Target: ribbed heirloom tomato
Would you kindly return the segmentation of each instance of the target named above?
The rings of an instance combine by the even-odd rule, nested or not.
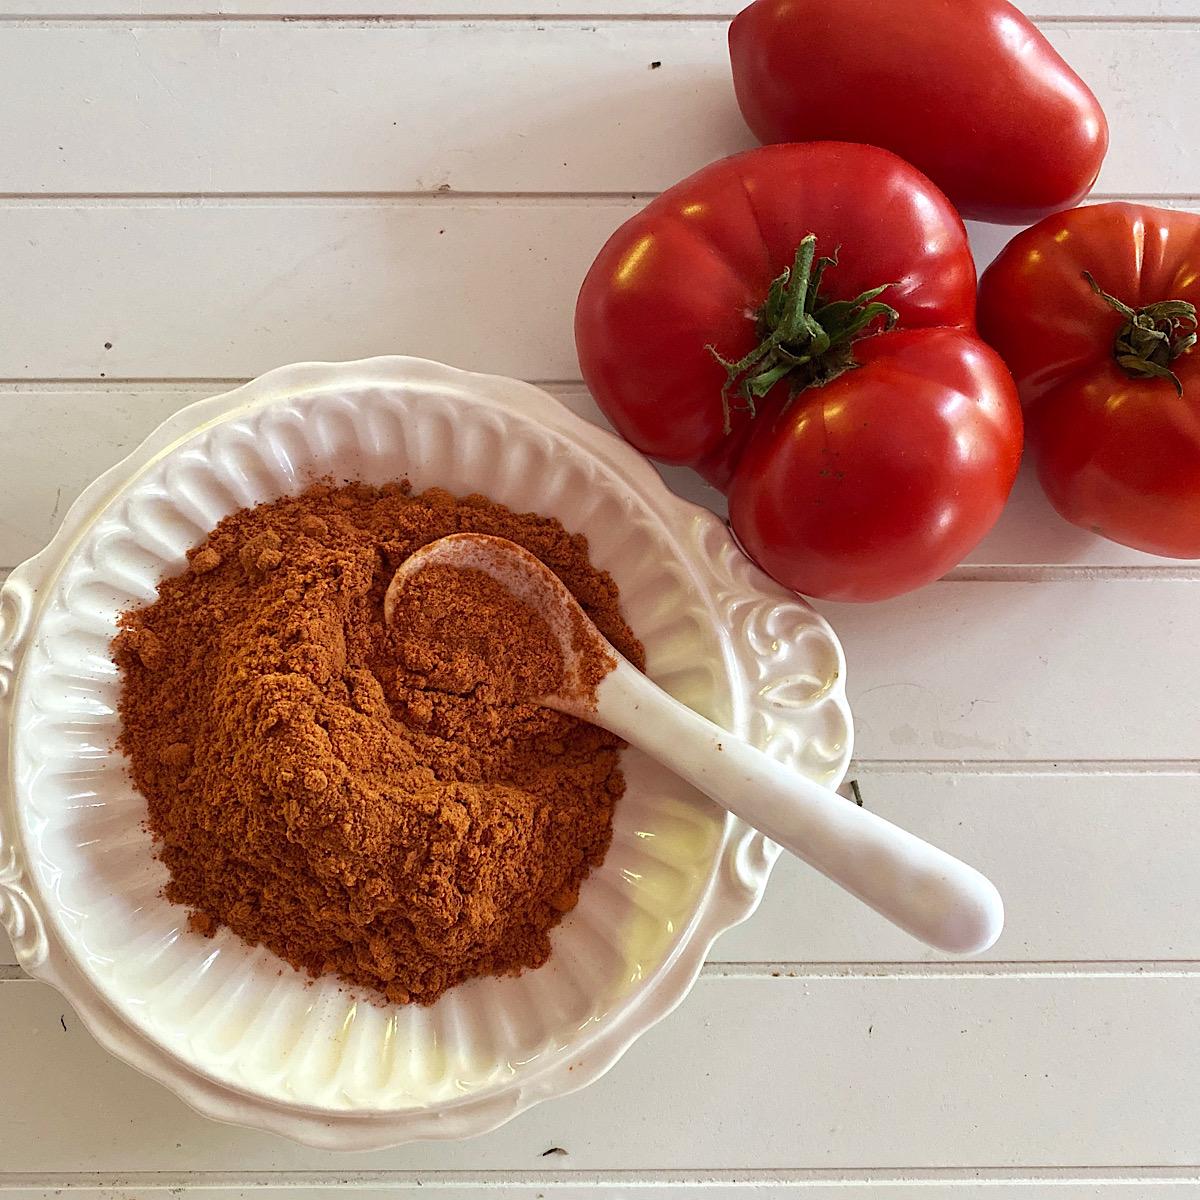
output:
[[[755,0],[731,22],[729,41],[735,91],[746,122],[761,141],[772,143],[828,138],[879,145],[899,154],[929,176],[968,218],[1026,224],[1079,202],[1094,183],[1108,147],[1108,126],[1096,98],[1031,21],[1006,0]]]
[[[1027,413],[1030,447],[1048,498],[1066,520],[1123,544],[1169,557],[1200,558],[1200,353],[1195,351],[1200,285],[1200,215],[1131,204],[1103,204],[1056,215],[1017,236],[986,272],[980,288],[980,329],[1013,369]]]
[[[994,523],[1011,489],[1021,452],[1021,418],[1015,387],[1000,358],[974,334],[975,270],[962,221],[944,196],[915,169],[886,150],[827,142],[766,147],[714,163],[663,194],[611,236],[588,273],[578,299],[575,328],[582,373],[599,405],[621,433],[643,452],[667,463],[692,465],[729,495],[731,524],[744,549],[776,580],[808,595],[855,601],[883,599],[931,582],[960,561]]]

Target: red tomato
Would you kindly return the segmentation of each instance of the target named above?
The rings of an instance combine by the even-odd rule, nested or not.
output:
[[[1021,445],[1020,411],[1013,382],[998,357],[974,335],[975,270],[961,220],[943,195],[915,169],[885,150],[837,142],[767,147],[715,163],[666,192],[617,231],[602,250],[582,286],[576,312],[576,339],[583,375],[598,403],[617,429],[641,451],[666,462],[691,465],[729,493],[731,523],[744,548],[782,584],[806,594],[844,600],[875,600],[902,593],[937,578],[961,559],[995,522],[1015,478]]]
[[[1022,225],[1079,202],[1094,184],[1108,146],[1108,126],[1097,100],[1032,23],[1006,0],[757,0],[733,19],[729,36],[735,90],[744,117],[757,138],[766,143],[832,138],[887,147],[915,165],[943,189],[966,217]]]
[[[984,275],[980,292],[980,330],[1011,366],[1027,409],[1030,444],[1044,489],[1057,510],[1070,522],[1134,548],[1171,557],[1200,558],[1200,355],[1192,352],[1200,294],[1200,215],[1114,202],[1055,215],[1017,236]]]

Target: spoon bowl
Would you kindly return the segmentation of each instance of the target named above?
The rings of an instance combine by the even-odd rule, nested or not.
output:
[[[603,662],[610,670],[624,660],[593,624],[560,579],[533,554],[507,539],[476,533],[461,533],[445,536],[415,551],[398,567],[385,594],[384,607],[385,623],[392,624],[404,589],[419,572],[437,567],[484,573],[501,585],[514,599],[542,619],[560,647],[563,665],[562,682],[554,693],[535,697],[538,704],[604,725],[594,719],[596,700],[587,684],[583,664],[585,657]]]

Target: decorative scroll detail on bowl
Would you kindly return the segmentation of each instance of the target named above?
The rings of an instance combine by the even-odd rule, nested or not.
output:
[[[0,916],[21,965],[30,971],[43,964],[50,952],[43,921],[27,889],[27,878],[16,840],[16,827],[13,797],[5,786],[0,799]],[[0,740],[0,780],[11,779],[10,740],[6,732],[11,728],[14,683],[24,639],[30,627],[33,608],[33,589],[26,576],[37,569],[35,561],[12,573],[0,592],[0,727],[7,735]]]
[[[734,658],[746,684],[743,736],[822,782],[842,776],[849,762],[852,741],[850,717],[845,697],[845,664],[842,649],[827,622],[802,599],[776,585],[745,556],[722,523],[715,517],[695,522],[696,550],[712,571],[719,617],[730,631]],[[802,735],[795,722],[803,715],[809,736]]]

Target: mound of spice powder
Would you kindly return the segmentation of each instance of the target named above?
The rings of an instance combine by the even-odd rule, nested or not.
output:
[[[549,930],[576,904],[580,885],[609,847],[613,807],[624,790],[615,736],[535,704],[530,694],[561,671],[557,645],[528,609],[516,612],[485,587],[457,586],[440,602],[424,580],[423,604],[385,626],[382,600],[396,567],[417,548],[447,534],[468,531],[504,537],[528,549],[556,573],[614,647],[640,666],[643,650],[621,617],[614,581],[590,565],[586,541],[549,518],[515,513],[478,495],[459,498],[437,489],[410,496],[407,486],[319,485],[293,497],[233,513],[190,553],[187,571],[161,583],[155,603],[124,615],[112,650],[122,675],[120,746],[148,806],[148,824],[170,876],[166,898],[189,908],[192,929],[210,935],[223,925],[313,975],[331,973],[395,1002],[428,1002],[472,975],[512,973],[542,964],[549,955]],[[454,638],[435,637],[439,622],[453,623]]]

